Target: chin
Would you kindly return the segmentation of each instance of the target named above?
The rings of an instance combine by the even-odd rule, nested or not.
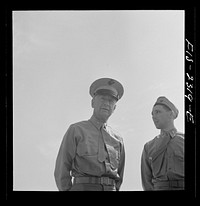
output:
[[[102,119],[103,118],[107,120],[110,116],[111,115],[102,115]]]
[[[111,115],[102,115],[102,120],[103,118],[106,122],[110,116]]]
[[[157,129],[161,129],[162,128],[158,125],[155,125]]]

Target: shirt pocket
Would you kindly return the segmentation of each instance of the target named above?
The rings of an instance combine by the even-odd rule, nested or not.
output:
[[[113,169],[114,169],[118,168],[120,159],[120,149],[119,145],[114,145],[114,146],[107,144],[106,145],[106,146],[108,153],[111,165]]]
[[[77,148],[77,154],[80,156],[92,156],[97,155],[98,151],[98,145],[96,141],[89,139],[86,140],[82,142],[78,143]]]
[[[184,172],[184,153],[181,151],[175,150],[174,153],[174,158],[173,156],[174,162],[174,167],[176,172],[180,174],[183,174]]]

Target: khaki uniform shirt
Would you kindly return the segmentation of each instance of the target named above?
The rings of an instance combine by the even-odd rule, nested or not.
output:
[[[55,179],[57,186],[60,191],[65,191],[70,189],[72,185],[72,177],[87,176],[93,176],[97,177],[106,176],[115,179],[116,185],[116,189],[119,190],[123,179],[124,168],[125,162],[125,154],[123,141],[121,137],[109,127],[105,124],[99,123],[93,115],[88,121],[82,121],[71,125],[64,136],[57,156],[55,169],[54,173]],[[101,131],[102,125],[105,128]]]
[[[184,134],[179,133],[175,128],[167,132],[163,132],[152,140],[146,143],[143,150],[141,162],[141,171],[142,185],[144,190],[154,190],[154,183],[159,181],[180,180],[184,180]]]

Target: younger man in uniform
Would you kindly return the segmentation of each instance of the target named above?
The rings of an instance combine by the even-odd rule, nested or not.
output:
[[[146,143],[143,150],[141,161],[141,170],[142,186],[145,191],[154,190],[184,190],[184,134],[178,132],[174,126],[174,120],[178,115],[178,110],[173,103],[169,101],[166,97],[161,96],[157,100],[153,107],[152,113],[152,117],[155,125],[157,129],[160,129],[160,134],[152,140]]]

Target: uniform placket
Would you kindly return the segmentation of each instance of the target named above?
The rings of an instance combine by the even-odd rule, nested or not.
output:
[[[174,166],[173,161],[173,157],[172,150],[170,146],[170,142],[167,149],[167,176],[169,180],[173,179],[173,171],[172,173],[173,169],[173,164]],[[170,134],[169,133],[170,139],[172,138]]]

